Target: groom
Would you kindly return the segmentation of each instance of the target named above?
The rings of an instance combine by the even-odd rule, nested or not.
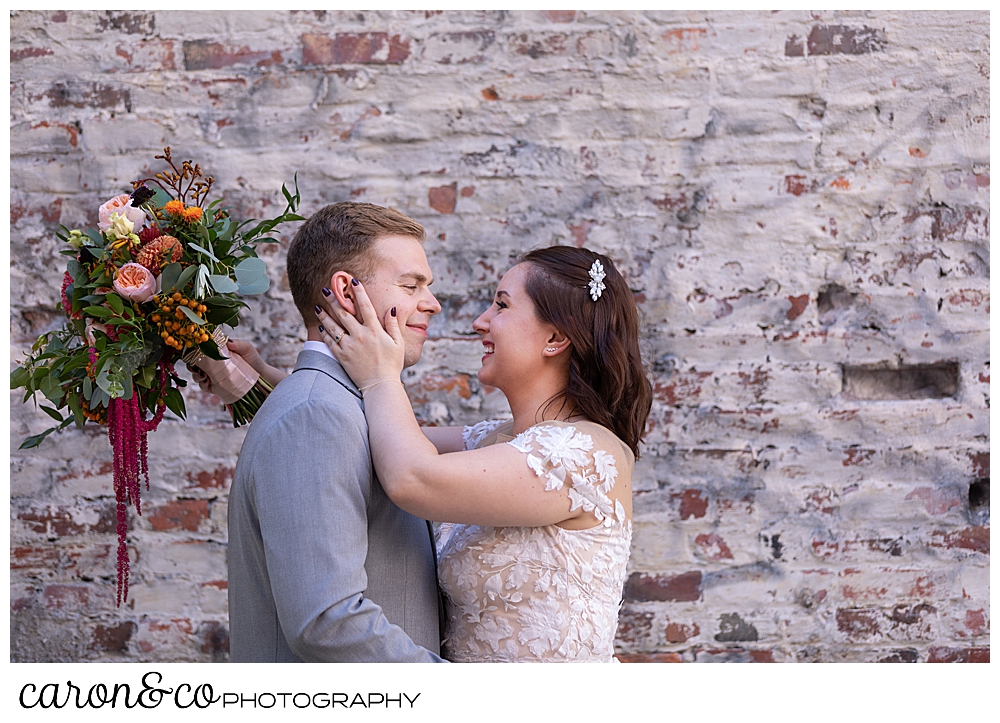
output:
[[[337,203],[321,209],[306,221],[293,239],[287,255],[287,275],[295,303],[309,332],[292,374],[276,387],[254,418],[241,450],[229,499],[229,604],[231,660],[237,662],[439,662],[440,622],[434,548],[428,523],[401,510],[387,497],[373,471],[361,393],[321,340],[315,309],[323,295],[334,297],[346,309],[353,312],[352,278],[362,281],[381,317],[395,306],[405,341],[407,367],[419,360],[430,318],[442,308],[428,288],[432,277],[423,248],[424,228],[395,210],[364,203]]]

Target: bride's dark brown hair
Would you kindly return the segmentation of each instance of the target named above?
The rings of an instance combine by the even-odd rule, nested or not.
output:
[[[571,341],[569,379],[566,389],[547,403],[573,407],[576,413],[611,430],[639,457],[639,443],[643,436],[652,401],[651,385],[644,372],[639,350],[639,319],[632,293],[625,280],[608,257],[583,248],[556,246],[529,252],[519,260],[528,265],[525,289],[534,304],[538,319],[559,329]],[[595,261],[600,261],[605,273],[604,290],[596,301],[591,298],[590,273]]]

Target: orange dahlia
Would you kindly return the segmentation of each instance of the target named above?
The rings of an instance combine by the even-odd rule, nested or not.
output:
[[[180,260],[183,252],[181,242],[174,237],[167,235],[163,235],[140,248],[136,256],[136,261],[157,276],[164,265]]]

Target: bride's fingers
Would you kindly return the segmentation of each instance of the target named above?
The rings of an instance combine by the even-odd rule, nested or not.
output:
[[[385,330],[397,345],[402,344],[402,337],[396,314],[396,307],[392,307],[385,317]]]
[[[321,332],[325,336],[329,336],[332,341],[335,338],[339,339],[341,334],[345,334],[348,332],[342,327],[324,310],[318,308],[317,315],[320,322]]]
[[[349,333],[353,330],[359,329],[362,325],[351,313],[344,309],[334,297],[330,295],[321,300],[321,305],[317,305],[313,308],[318,318],[322,323],[324,318],[332,323],[323,325],[337,333],[332,328],[331,324],[336,324],[338,327],[343,328],[345,332]]]
[[[324,343],[337,359],[342,361],[341,356],[343,352],[343,348],[340,343],[344,338],[348,336],[343,330],[337,329],[333,331],[327,329],[324,325],[320,325],[319,329]]]
[[[379,322],[376,310],[371,302],[363,285],[358,279],[352,277],[352,284],[355,291],[354,298],[355,304],[357,305],[364,324],[370,326]]]

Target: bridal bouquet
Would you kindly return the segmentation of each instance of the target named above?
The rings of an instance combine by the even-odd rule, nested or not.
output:
[[[281,186],[287,206],[280,216],[254,224],[254,220],[235,221],[218,199],[205,206],[214,179],[204,176],[199,165],[187,160],[176,166],[167,147],[157,158],[169,167],[152,178],[132,182],[132,193],[115,196],[100,207],[98,228],[81,231],[60,226],[59,238],[68,246],[60,252],[68,257],[61,290],[61,307],[68,320],[61,329],[41,335],[11,375],[11,388],[25,388],[24,402],[40,393],[51,405],[39,405],[57,424],[23,442],[21,449],[37,446],[50,434],[74,423],[81,428],[88,422],[106,426],[113,451],[113,475],[117,506],[118,558],[118,604],[127,597],[129,564],[125,543],[128,503],[140,509],[140,474],[148,491],[147,434],[156,429],[167,408],[183,420],[187,412],[179,389],[187,384],[173,371],[176,360],[200,367],[209,377],[238,426],[252,419],[271,387],[237,355],[227,359],[221,352],[226,342],[221,326],[237,327],[242,296],[264,293],[269,287],[265,264],[254,251],[257,243],[278,243],[268,236],[280,223],[304,219],[295,213],[300,199],[296,182],[294,195]]]

